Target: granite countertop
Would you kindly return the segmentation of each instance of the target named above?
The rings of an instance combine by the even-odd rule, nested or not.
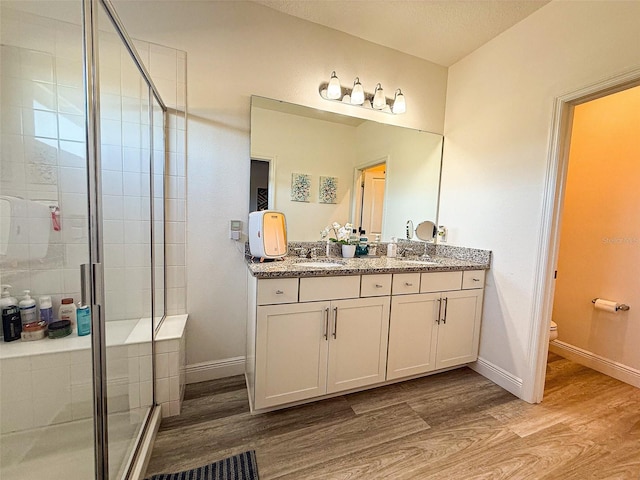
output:
[[[473,270],[486,270],[490,268],[490,260],[484,261],[474,261],[441,256],[432,256],[424,260],[416,257],[410,258],[368,257],[350,259],[338,257],[320,257],[313,259],[288,256],[281,260],[260,263],[247,258],[247,265],[253,276],[259,278],[272,278],[357,275],[367,274],[394,273],[435,272]],[[338,263],[338,266],[325,267],[304,265],[312,262],[330,263]],[[432,264],[411,263],[415,261],[423,261],[432,262]]]

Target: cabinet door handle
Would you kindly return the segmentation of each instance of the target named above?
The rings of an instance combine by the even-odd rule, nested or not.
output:
[[[324,335],[325,340],[328,340],[328,334],[329,324],[328,326],[329,320],[329,307],[325,308],[325,315],[324,332],[323,337]]]
[[[337,324],[338,312],[338,308],[336,307],[334,307],[334,325],[333,334],[332,334],[334,339],[337,339]]]
[[[436,318],[436,322],[439,326],[440,323],[441,315],[442,299],[440,298],[437,299],[438,305],[438,313]]]
[[[446,323],[447,317],[447,313],[448,299],[446,296],[444,299],[444,315],[442,319],[442,321],[445,325]]]
[[[276,292],[274,292],[278,295],[281,295],[285,293],[281,290],[276,290]]]

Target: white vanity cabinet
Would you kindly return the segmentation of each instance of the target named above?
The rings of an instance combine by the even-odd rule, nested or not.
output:
[[[255,346],[255,370],[254,409],[262,409],[382,382],[385,380],[390,301],[388,296],[359,298],[361,276],[300,278],[300,301],[304,298],[315,300],[284,304],[256,305]],[[257,291],[271,291],[271,279],[257,280]],[[328,300],[327,296],[344,298],[339,300]],[[387,275],[389,286],[391,281],[391,275]],[[357,298],[344,299],[345,295]]]
[[[484,280],[484,270],[425,273],[394,273],[317,277],[259,279],[249,274],[249,304],[247,334],[247,382],[252,410],[263,410],[345,391],[349,391],[468,363],[477,359]]]
[[[484,271],[473,271],[474,275],[464,271],[465,278],[477,278],[482,280],[475,282],[469,279],[466,285],[472,285],[476,287],[464,289],[463,272],[450,272],[422,273],[420,283],[420,291],[425,293],[406,295],[394,295],[392,299],[389,338],[387,373],[387,380],[402,378],[471,362],[477,360],[484,280]]]

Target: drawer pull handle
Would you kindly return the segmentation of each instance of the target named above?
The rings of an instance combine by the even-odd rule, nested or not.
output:
[[[285,293],[281,290],[277,290],[275,293],[278,295],[281,295]]]
[[[325,308],[325,316],[324,335],[325,340],[328,340],[328,332],[329,324],[328,326],[329,320],[329,307]]]
[[[447,317],[447,313],[448,299],[446,296],[444,299],[444,315],[442,319],[443,324],[446,324]]]
[[[383,285],[379,284],[375,284],[375,287],[378,288],[383,288]]]
[[[481,280],[477,278],[473,278],[474,283],[475,282],[479,282]]]
[[[407,282],[405,282],[405,286],[409,287],[413,286],[413,283]]]

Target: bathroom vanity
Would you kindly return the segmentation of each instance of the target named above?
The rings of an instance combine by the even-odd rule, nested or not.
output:
[[[287,257],[284,261],[265,263],[248,263],[248,308],[246,377],[252,411],[266,411],[341,393],[350,392],[429,374],[474,362],[477,358],[485,274],[490,262],[490,251],[472,260],[449,257],[434,257],[426,261],[395,259],[384,257],[372,259],[319,259],[315,261]]]

